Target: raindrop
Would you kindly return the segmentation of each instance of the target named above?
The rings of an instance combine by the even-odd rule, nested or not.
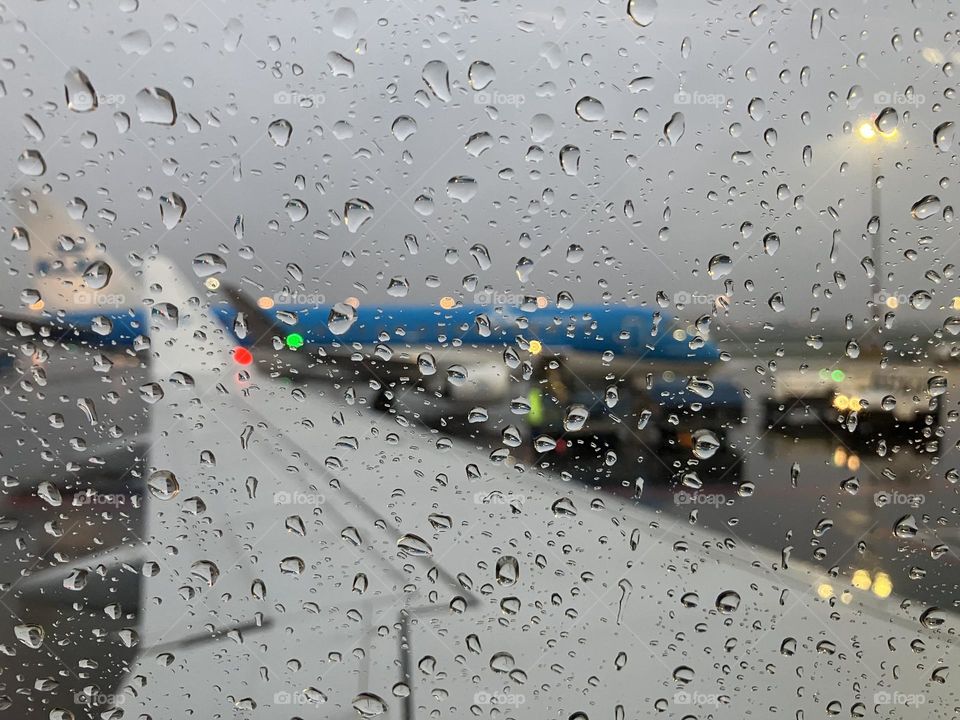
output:
[[[409,533],[400,537],[397,541],[397,546],[411,556],[424,557],[432,555],[432,547],[422,538],[414,534]]]
[[[82,278],[85,284],[89,287],[95,290],[103,289],[110,281],[113,271],[111,266],[105,261],[99,260],[92,263],[83,271]]]
[[[216,582],[220,573],[219,569],[216,564],[208,560],[202,560],[196,562],[191,565],[191,574],[203,580],[207,585],[212,587]]]
[[[18,158],[17,165],[18,171],[24,175],[32,177],[38,177],[43,175],[46,171],[46,163],[39,151],[31,149],[23,151]]]
[[[344,221],[349,231],[352,233],[358,232],[362,225],[372,218],[374,210],[373,206],[368,202],[359,198],[353,198],[346,201],[344,208]]]
[[[823,19],[823,14],[821,8],[816,8],[812,11],[810,25],[810,30],[811,38],[815,40],[819,38],[822,29]]]
[[[333,33],[338,37],[345,39],[350,39],[357,31],[359,24],[359,20],[355,11],[349,7],[340,7],[334,14],[332,25]]]
[[[86,74],[82,71],[75,67],[71,67],[64,76],[65,95],[68,109],[75,112],[90,112],[98,107],[98,99],[97,94]]]
[[[158,470],[150,474],[147,482],[147,486],[152,496],[162,500],[171,500],[179,494],[180,488],[178,481],[174,473],[168,470]]]
[[[482,61],[475,61],[470,66],[468,70],[468,78],[471,88],[478,91],[482,90],[495,80],[496,74],[492,65]]]
[[[446,186],[446,192],[449,197],[457,200],[462,203],[466,203],[474,197],[478,190],[478,184],[474,178],[463,176],[456,176],[449,179]]]
[[[882,133],[887,134],[893,132],[898,127],[899,121],[899,114],[893,107],[886,107],[880,112],[875,120],[875,127]]]
[[[440,100],[445,103],[451,101],[451,95],[449,81],[449,72],[447,64],[440,60],[432,60],[425,65],[422,71],[422,78],[432,93]]]
[[[142,89],[136,96],[136,102],[138,115],[140,122],[172,126],[177,118],[176,104],[171,94],[162,88],[154,87]]]
[[[227,265],[225,260],[220,256],[214,253],[201,253],[193,259],[192,267],[195,274],[200,278],[204,278],[223,273],[227,270]]]
[[[353,325],[356,320],[356,311],[354,307],[345,303],[337,303],[331,309],[327,321],[328,328],[335,335],[342,335]]]
[[[930,378],[927,383],[927,389],[929,394],[934,397],[942,395],[948,390],[948,381],[946,377],[937,375]]]
[[[268,135],[276,147],[286,147],[290,140],[292,133],[292,124],[283,118],[272,121],[268,127]]]
[[[694,455],[699,459],[708,459],[714,456],[720,447],[720,442],[717,436],[712,430],[706,429],[696,430],[692,435]]]
[[[579,170],[580,156],[580,149],[574,145],[566,145],[561,148],[559,156],[561,168],[566,175],[571,176],[576,176]]]
[[[664,127],[664,135],[671,146],[675,146],[682,137],[685,131],[685,119],[682,113],[676,111]]]
[[[946,613],[937,607],[930,607],[923,612],[920,616],[920,623],[925,627],[929,629],[934,629],[943,625],[946,621]]]
[[[739,607],[741,600],[741,596],[736,592],[731,590],[723,592],[719,595],[716,601],[717,610],[722,613],[727,614],[735,612]]]
[[[936,147],[942,152],[948,152],[951,148],[954,141],[955,133],[955,122],[949,121],[941,124],[934,130],[933,137]]]
[[[381,715],[387,711],[387,705],[385,701],[377,695],[365,692],[357,695],[352,702],[352,706],[361,717],[368,718],[375,717]]]
[[[301,575],[305,568],[305,562],[299,557],[295,556],[292,556],[281,559],[280,563],[280,570],[282,574],[290,574]]]
[[[302,199],[292,198],[285,205],[285,210],[291,222],[296,223],[305,219],[309,213],[309,209],[307,205]]]
[[[732,271],[733,265],[732,259],[728,255],[718,254],[710,258],[708,265],[708,274],[713,279],[719,279],[724,277]]]
[[[30,237],[28,231],[22,227],[14,227],[12,231],[10,244],[15,250],[22,251],[30,251]]]
[[[657,10],[657,0],[628,0],[627,9],[627,13],[631,20],[641,27],[648,27],[654,20]]]
[[[578,117],[583,120],[589,122],[596,122],[604,119],[605,115],[605,110],[603,104],[597,99],[590,96],[584,96],[576,103],[575,110]]]
[[[14,627],[15,638],[24,645],[32,649],[38,649],[43,643],[45,635],[44,629],[38,625],[19,624]]]
[[[568,432],[577,432],[583,428],[589,416],[589,411],[587,407],[581,404],[573,404],[566,412],[563,422],[564,429]]]
[[[162,224],[169,230],[174,228],[182,219],[186,211],[186,204],[182,197],[172,191],[169,195],[162,195],[159,201]]]
[[[774,233],[767,233],[762,242],[765,253],[769,256],[774,256],[780,247],[780,239],[778,235]]]
[[[911,514],[907,514],[898,519],[894,525],[894,534],[900,538],[911,538],[917,536],[918,528],[915,517]]]
[[[393,135],[398,141],[403,142],[411,136],[417,131],[417,123],[412,117],[405,115],[399,115],[393,122],[391,128]]]
[[[911,213],[914,219],[919,220],[923,220],[932,216],[940,212],[941,208],[941,201],[937,196],[931,195],[927,195],[914,203],[911,209]]]
[[[516,558],[512,556],[503,556],[498,559],[496,566],[496,579],[498,584],[504,586],[514,585],[517,581],[519,577],[519,564]]]

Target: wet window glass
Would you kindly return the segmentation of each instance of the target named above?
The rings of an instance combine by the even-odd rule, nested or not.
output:
[[[948,718],[956,715],[958,409],[953,375],[960,355],[956,131],[960,19],[949,1],[820,4],[776,1],[323,2],[19,0],[0,4],[0,125],[4,129],[0,327],[0,709],[14,718],[553,718]]]

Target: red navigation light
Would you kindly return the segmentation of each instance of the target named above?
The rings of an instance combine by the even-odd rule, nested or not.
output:
[[[247,349],[238,345],[233,351],[233,358],[236,363],[242,365],[250,365],[253,361],[253,354]]]

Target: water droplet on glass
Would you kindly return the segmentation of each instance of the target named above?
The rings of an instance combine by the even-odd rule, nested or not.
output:
[[[657,0],[628,0],[627,9],[627,13],[631,20],[641,27],[646,27],[650,25],[656,17],[657,7]]]
[[[223,273],[227,270],[227,263],[222,257],[214,253],[199,253],[193,260],[192,267],[195,274],[200,278],[204,278]]]
[[[722,613],[727,614],[735,612],[739,607],[741,599],[740,595],[736,592],[731,590],[723,592],[719,595],[716,601],[717,610]]]
[[[449,80],[449,72],[447,64],[440,60],[432,60],[425,65],[422,71],[422,78],[429,89],[438,99],[445,103],[451,101],[451,94]]]
[[[345,303],[337,303],[331,309],[328,318],[327,323],[330,330],[334,335],[342,335],[353,325],[356,320],[356,311],[354,307]]]
[[[559,156],[561,168],[566,175],[571,176],[576,176],[579,170],[580,156],[580,149],[574,145],[566,145],[561,148]]]
[[[14,627],[15,638],[24,645],[32,649],[39,649],[43,643],[45,635],[44,629],[41,626],[32,624],[19,624]]]
[[[180,488],[178,481],[174,473],[168,470],[157,470],[150,474],[147,482],[147,486],[152,496],[162,500],[171,500],[179,494]]]
[[[566,412],[563,422],[564,429],[568,432],[577,432],[583,428],[589,416],[589,411],[586,406],[579,404],[573,404]]]
[[[98,107],[98,99],[97,94],[86,74],[75,67],[71,67],[64,76],[65,97],[68,109],[75,112],[90,112]]]
[[[694,455],[699,459],[708,459],[717,453],[720,446],[720,442],[717,436],[712,430],[706,429],[696,430],[692,435]]]
[[[285,205],[285,210],[290,221],[294,223],[304,220],[309,215],[309,209],[307,205],[302,199],[292,198]]]
[[[887,134],[892,132],[897,129],[899,122],[899,114],[893,107],[885,107],[878,115],[875,120],[875,127],[882,133]]]
[[[136,103],[138,116],[141,122],[171,126],[176,122],[177,116],[176,104],[171,94],[164,89],[156,87],[147,87],[136,94]]]
[[[401,115],[396,118],[392,124],[391,129],[394,136],[398,141],[403,142],[411,136],[417,131],[417,123],[413,118],[407,115]]]
[[[378,716],[387,711],[387,705],[385,701],[377,695],[370,693],[360,693],[352,700],[352,706],[362,718],[370,718]]]
[[[191,566],[191,574],[201,579],[209,586],[213,586],[216,582],[220,573],[219,569],[216,564],[208,560],[202,560],[193,563]]]
[[[821,33],[823,21],[823,14],[821,8],[814,8],[811,14],[810,29],[811,38],[817,40]]]
[[[516,558],[512,556],[502,556],[497,560],[496,569],[496,579],[498,584],[505,586],[512,585],[516,583],[519,577],[519,564]]]
[[[584,96],[576,103],[575,110],[578,117],[583,120],[589,122],[596,122],[604,119],[605,115],[605,109],[602,103],[597,99],[590,96]]]
[[[174,228],[182,219],[186,211],[186,204],[183,198],[174,192],[165,195],[161,195],[159,202],[160,206],[161,221],[168,230]]]
[[[409,533],[400,537],[397,541],[397,547],[412,556],[423,557],[432,555],[432,547],[422,538],[414,534]]]
[[[664,135],[671,146],[675,146],[681,139],[685,131],[685,119],[683,113],[675,112],[664,126]]]
[[[113,271],[112,267],[105,261],[99,260],[92,263],[83,271],[82,278],[85,284],[89,287],[96,290],[103,289],[110,281]]]
[[[38,177],[43,175],[46,171],[46,163],[39,151],[31,149],[23,151],[18,158],[17,163],[18,171],[24,175],[32,177]]]
[[[933,134],[934,143],[941,152],[948,152],[951,148],[954,141],[955,133],[955,122],[949,121],[938,125]]]
[[[474,197],[478,190],[478,184],[474,178],[463,176],[456,176],[449,179],[446,186],[446,192],[449,197],[457,200],[462,203],[466,203]]]
[[[911,209],[911,213],[914,219],[919,220],[923,220],[932,216],[940,212],[941,208],[941,201],[937,196],[931,195],[927,195],[914,203]]]
[[[471,88],[478,91],[482,90],[495,80],[496,74],[492,65],[482,61],[475,61],[470,66],[468,70],[468,78]]]
[[[346,201],[344,208],[344,221],[348,229],[351,233],[355,233],[359,231],[363,224],[372,218],[374,210],[373,206],[368,202],[360,198],[353,198]]]
[[[710,258],[708,265],[708,273],[711,278],[718,279],[726,276],[732,271],[733,265],[733,261],[729,256],[722,254],[717,254]]]
[[[283,118],[272,121],[268,127],[268,135],[276,147],[287,147],[292,134],[292,124]]]

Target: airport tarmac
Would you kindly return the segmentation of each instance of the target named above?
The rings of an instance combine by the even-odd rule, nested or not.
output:
[[[46,643],[56,652],[30,656],[20,675],[10,666],[3,674],[12,709],[36,706],[11,693],[16,676],[50,677],[49,697],[56,698],[61,678],[63,688],[85,687],[92,700],[114,693],[123,671],[137,657],[137,636],[144,633],[144,557],[134,549],[149,532],[146,528],[143,458],[150,440],[164,442],[151,425],[151,374],[129,358],[114,357],[110,372],[95,372],[90,358],[67,354],[47,363],[42,383],[27,363],[5,375],[3,454],[6,464],[0,568],[4,606],[21,627],[45,627]],[[637,503],[652,515],[663,533],[701,530],[732,544],[764,566],[784,562],[819,569],[830,592],[881,603],[889,593],[922,606],[956,607],[957,568],[954,538],[941,520],[952,515],[955,487],[946,477],[959,434],[951,424],[940,442],[940,455],[890,447],[886,458],[826,432],[822,437],[790,438],[760,429],[756,413],[748,412],[748,422],[729,436],[743,460],[740,468],[705,479],[699,491],[673,481],[658,459],[640,450],[641,463],[623,453],[611,472],[600,457],[563,467],[573,476],[566,481],[549,469],[541,473],[547,483],[580,485],[589,496]],[[60,621],[64,604],[77,602],[71,592],[34,579],[45,569],[65,565],[91,554],[109,554],[112,547],[121,562],[99,567],[98,592],[84,593],[82,606],[72,609],[69,624]],[[387,427],[397,422],[369,408],[374,394],[367,386],[313,380],[307,390],[334,398],[348,397],[357,414],[375,413]],[[485,454],[497,446],[494,442],[452,438],[452,453],[464,442]],[[742,381],[749,366],[733,364],[723,372]],[[903,532],[902,516],[912,515],[919,527],[915,533]],[[54,506],[56,491],[35,489],[45,481],[59,489],[61,506]],[[77,437],[97,438],[96,451],[76,443]],[[71,486],[93,487],[93,495],[71,493]],[[184,461],[201,468],[207,461],[199,454]],[[293,392],[298,384],[282,379],[275,381]],[[4,637],[0,642],[17,648],[17,639]],[[852,577],[860,577],[859,587],[849,588]],[[852,493],[851,477],[859,481],[859,489]],[[424,438],[442,436],[422,429]]]

